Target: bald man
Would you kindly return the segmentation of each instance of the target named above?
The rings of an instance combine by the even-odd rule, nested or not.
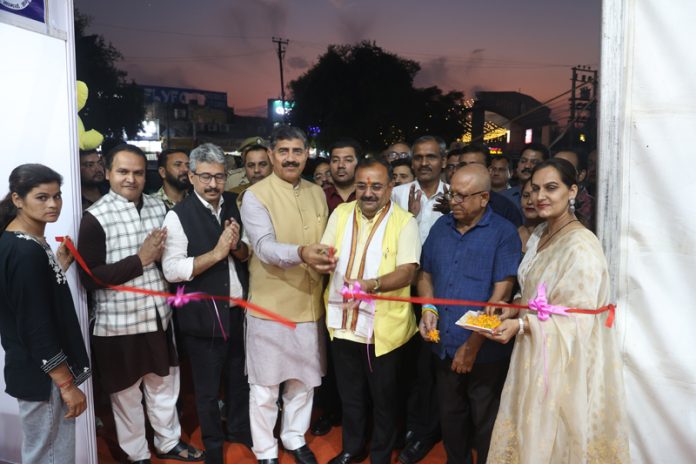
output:
[[[489,204],[491,186],[490,175],[485,166],[474,164],[458,168],[452,177],[449,198],[451,213],[443,216],[435,222],[423,247],[420,272],[417,283],[419,296],[480,301],[509,301],[521,258],[521,243],[515,226],[492,210]],[[500,396],[507,372],[512,347],[494,343],[477,334],[456,325],[456,321],[469,310],[482,310],[476,307],[442,305],[432,310],[428,308],[423,312],[419,328],[423,338],[429,341],[429,331],[439,328],[441,342],[431,344],[436,366],[436,386],[439,400],[441,429],[448,462],[466,462],[472,448],[478,451],[478,463],[485,463]]]

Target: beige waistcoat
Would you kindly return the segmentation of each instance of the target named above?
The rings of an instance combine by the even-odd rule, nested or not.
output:
[[[263,180],[248,188],[269,212],[277,241],[281,243],[303,245],[319,243],[327,223],[328,209],[324,192],[320,187],[302,179],[297,188],[272,174]],[[319,320],[324,314],[322,298],[323,277],[304,264],[285,269],[262,262],[253,254],[249,262],[250,278],[249,300],[253,303],[285,317],[295,322],[311,322]],[[264,315],[251,311],[252,316],[267,319]]]

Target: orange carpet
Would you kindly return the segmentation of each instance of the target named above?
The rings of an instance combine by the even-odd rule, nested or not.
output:
[[[97,398],[95,410],[104,425],[97,430],[98,460],[101,464],[114,463],[127,463],[127,458],[118,445],[113,417],[108,399],[96,392]],[[201,437],[195,410],[192,381],[185,362],[182,366],[181,387],[181,394],[184,399],[181,418],[182,432],[182,439],[201,449],[202,445]],[[315,454],[319,464],[325,464],[341,451],[341,427],[334,427],[329,434],[322,437],[315,437],[307,433],[307,441],[309,446]],[[252,452],[241,444],[225,444],[225,450],[226,464],[255,464],[256,460]],[[441,441],[435,447],[421,463],[429,464],[446,463],[446,457]],[[152,431],[148,424],[148,440],[151,450],[153,463],[177,464],[182,461],[160,460],[155,457],[152,445]],[[279,458],[280,464],[294,464],[294,459],[292,455],[281,450]],[[398,453],[394,452],[394,463]],[[364,463],[370,463],[368,458]]]
[[[99,415],[104,424],[97,432],[98,454],[99,463],[127,463],[126,457],[119,447],[117,442],[111,410],[99,408]],[[307,438],[308,444],[315,454],[320,464],[326,463],[341,451],[341,427],[334,427],[328,435],[321,437],[315,437],[308,433]],[[185,407],[182,419],[182,439],[202,449],[200,433],[194,410],[190,407]],[[226,464],[255,464],[256,460],[252,452],[244,446],[236,444],[225,444]],[[442,443],[439,443],[422,462],[426,464],[445,463],[446,459]],[[180,461],[156,459],[152,446],[151,431],[148,438],[153,454],[152,463],[178,464]],[[293,464],[294,460],[291,454],[280,451],[280,464]],[[398,454],[394,452],[394,462]],[[189,400],[186,404],[193,404]]]

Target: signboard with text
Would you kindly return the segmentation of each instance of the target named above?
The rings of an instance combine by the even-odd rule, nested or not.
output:
[[[144,92],[145,103],[184,104],[193,103],[209,108],[222,109],[227,109],[227,94],[224,92],[219,92],[195,89],[167,87],[159,86],[148,86],[140,85]]]

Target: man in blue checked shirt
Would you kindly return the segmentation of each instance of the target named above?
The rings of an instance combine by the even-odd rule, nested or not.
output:
[[[521,256],[521,243],[514,225],[491,210],[489,203],[491,183],[489,173],[483,165],[469,165],[458,169],[452,177],[449,198],[451,212],[437,220],[423,246],[421,263],[422,269],[418,281],[418,294],[423,297],[499,302],[510,298]],[[507,372],[512,346],[499,344],[486,340],[483,336],[457,326],[456,321],[469,310],[479,310],[483,308],[460,306],[435,306],[425,305],[419,328],[422,336],[429,341],[428,333],[437,327],[440,333],[440,342],[431,346],[437,359],[436,377],[443,440],[449,462],[466,462],[472,448],[478,452],[478,463],[485,463],[500,396]]]

